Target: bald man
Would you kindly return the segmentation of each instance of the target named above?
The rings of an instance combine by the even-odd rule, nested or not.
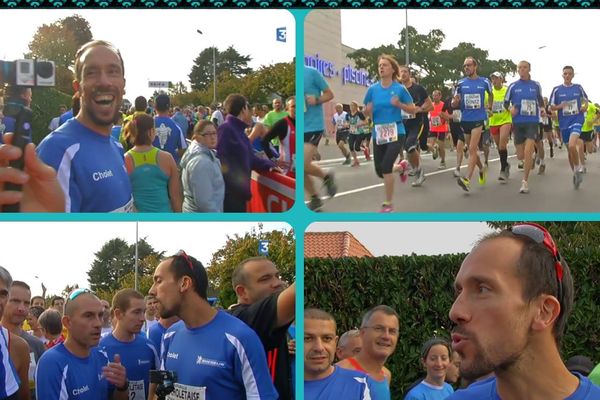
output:
[[[97,348],[100,338],[104,310],[101,301],[90,291],[86,289],[77,289],[70,294],[66,301],[62,323],[67,328],[68,336],[65,342],[56,346],[44,353],[39,362],[36,374],[36,394],[38,399],[52,400],[65,399],[90,400],[128,400],[128,384],[125,368],[120,364],[120,355],[115,355],[114,360],[110,363],[105,353]]]

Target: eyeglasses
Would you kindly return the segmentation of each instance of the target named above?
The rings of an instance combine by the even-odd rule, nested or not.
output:
[[[86,293],[93,293],[92,291],[86,288],[78,288],[80,289],[76,289],[73,291],[71,293],[68,297],[68,300],[71,301],[75,300],[79,295]]]
[[[539,244],[543,244],[551,253],[555,261],[555,268],[557,279],[558,295],[558,299],[562,304],[562,297],[563,267],[561,261],[561,257],[558,248],[550,234],[543,226],[533,223],[523,223],[512,226],[509,230],[515,234],[526,236],[533,240]]]
[[[374,331],[379,335],[383,334],[387,332],[392,336],[398,336],[399,332],[399,330],[395,328],[388,328],[384,326],[378,325],[374,325],[376,326],[365,326],[364,328],[372,329]]]
[[[185,252],[184,250],[179,250],[176,254],[177,257],[181,257],[184,258],[188,265],[191,271],[194,272],[193,264],[192,263],[189,257]]]
[[[207,132],[209,133],[205,133],[199,134],[204,137],[207,136],[217,136],[217,132]]]

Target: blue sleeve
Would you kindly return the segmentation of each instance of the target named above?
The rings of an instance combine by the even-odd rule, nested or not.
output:
[[[585,91],[581,85],[579,85],[580,88],[584,98],[587,100],[588,100],[588,97]]]
[[[488,78],[483,79],[485,80],[486,85],[486,89],[491,97],[493,96],[492,85]]]
[[[538,101],[541,106],[544,107],[544,100],[543,98],[541,85],[537,80],[536,83],[538,91]]]
[[[558,87],[554,87],[551,93],[551,95],[549,99],[549,104],[552,105],[557,105],[555,96],[557,88]]]
[[[373,94],[372,86],[371,86],[368,88],[363,101],[363,104],[366,105],[371,102],[372,102],[372,98]]]
[[[228,338],[234,347],[234,381],[243,382],[246,391],[247,399],[257,399],[257,396],[248,396],[254,392],[249,392],[249,389],[255,389],[258,393],[258,399],[263,400],[275,400],[279,398],[268,369],[264,347],[255,332],[248,328],[238,338],[228,334]]]
[[[316,70],[314,74],[315,80],[315,85],[319,90],[321,93],[329,88],[329,86],[326,81],[322,75],[322,74],[317,71]]]
[[[62,383],[64,366],[61,366],[59,362],[53,357],[46,356],[41,358],[36,368],[35,377],[36,399],[52,400],[59,400]]]

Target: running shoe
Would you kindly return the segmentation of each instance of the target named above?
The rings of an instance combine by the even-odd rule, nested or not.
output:
[[[308,208],[313,211],[318,212],[320,211],[323,205],[323,203],[321,199],[317,196],[312,196],[310,201],[308,205]]]
[[[389,213],[393,212],[393,205],[390,203],[383,203],[381,208],[380,213]]]
[[[574,175],[573,181],[575,189],[579,189],[580,186],[583,180],[583,173],[582,169],[577,169]]]
[[[341,164],[344,165],[350,165],[351,163],[351,159],[350,155],[347,155],[345,161]]]
[[[506,183],[508,179],[508,174],[505,169],[505,171],[500,171],[500,173],[498,179],[502,183]]]
[[[510,176],[510,172],[511,164],[509,163],[507,163],[505,170],[506,175],[506,179],[508,180]]]
[[[334,197],[337,192],[337,187],[335,183],[333,173],[329,172],[331,173],[326,174],[324,180],[323,178],[323,182],[326,187],[327,192],[330,198]]]
[[[540,164],[538,172],[538,175],[543,175],[545,173],[546,165],[547,164]]]
[[[406,182],[408,178],[408,171],[409,165],[407,161],[406,160],[402,160],[398,165],[400,174],[400,179],[402,183],[406,183]]]
[[[458,185],[464,190],[464,191],[469,192],[470,188],[470,180],[467,178],[462,177],[458,177],[457,180]]]
[[[485,185],[487,180],[487,167],[483,167],[485,168],[483,170],[479,172],[479,177],[478,181],[480,185]]]
[[[460,176],[460,169],[458,168],[456,168],[453,173],[454,177],[459,178]]]
[[[414,187],[419,187],[422,185],[426,178],[424,170],[422,167],[419,167],[418,169],[417,176],[416,180],[410,184]]]
[[[412,166],[408,173],[409,176],[415,176],[417,172],[417,169],[416,168],[412,168]]]
[[[520,193],[525,193],[523,194],[529,193],[528,182],[524,180],[522,180],[522,184],[520,188]]]
[[[443,161],[441,161],[439,166],[438,169],[441,170],[445,169],[446,167],[446,163]]]
[[[436,160],[438,158],[439,154],[438,146],[436,145],[434,145],[432,151],[432,156],[433,160]]]
[[[524,170],[524,161],[522,160],[520,161],[519,161],[518,165],[518,169],[522,170],[523,168]]]
[[[550,146],[550,157],[553,158],[554,156],[554,151],[553,146]]]

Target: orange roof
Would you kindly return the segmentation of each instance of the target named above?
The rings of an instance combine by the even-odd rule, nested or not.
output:
[[[330,257],[334,258],[347,257],[373,257],[372,253],[348,231],[342,232],[305,232],[304,243],[304,256],[307,258],[316,257],[323,258]]]

